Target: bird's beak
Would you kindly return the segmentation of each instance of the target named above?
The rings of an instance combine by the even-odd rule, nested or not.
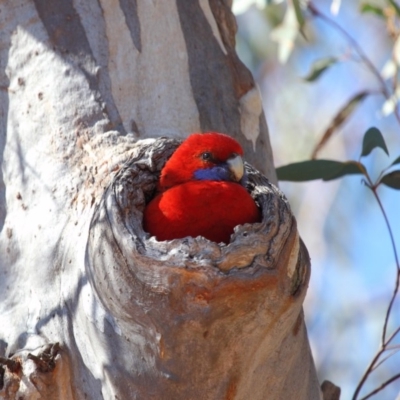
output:
[[[232,174],[233,179],[238,182],[240,181],[243,176],[244,172],[244,166],[242,157],[239,155],[235,155],[227,160],[228,167]]]

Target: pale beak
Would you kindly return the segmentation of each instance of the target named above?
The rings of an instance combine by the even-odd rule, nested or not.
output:
[[[235,155],[227,160],[226,162],[228,166],[228,167],[232,174],[233,180],[239,182],[243,176],[244,172],[244,166],[242,157],[239,155]]]

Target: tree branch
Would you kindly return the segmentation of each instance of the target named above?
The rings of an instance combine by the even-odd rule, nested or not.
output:
[[[361,400],[366,400],[374,395],[380,391],[388,385],[396,380],[400,378],[400,373],[393,376],[393,377],[386,381],[380,386],[371,392],[367,395],[360,399]]]
[[[388,89],[386,84],[379,71],[372,62],[354,38],[344,29],[340,25],[317,9],[311,2],[308,4],[308,8],[314,16],[319,18],[338,31],[348,42],[366,66],[370,71],[376,78],[380,85],[382,94],[388,100],[393,96]],[[399,124],[400,124],[400,115],[397,107],[394,108],[394,114]]]

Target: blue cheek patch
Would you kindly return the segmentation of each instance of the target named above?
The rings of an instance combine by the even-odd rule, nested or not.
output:
[[[211,168],[203,169],[196,170],[194,173],[194,178],[198,180],[202,180],[225,181],[231,181],[231,173],[229,170],[227,165],[218,165],[216,166]]]

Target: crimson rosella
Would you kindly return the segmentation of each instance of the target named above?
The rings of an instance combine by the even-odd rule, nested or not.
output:
[[[243,151],[239,143],[229,136],[213,132],[201,134],[192,134],[182,143],[167,162],[162,170],[158,185],[159,194],[149,202],[145,210],[143,224],[145,230],[161,241],[182,238],[189,236],[195,237],[202,236],[212,241],[228,243],[234,227],[240,224],[260,222],[261,218],[261,213],[253,199],[247,191],[240,183],[244,174],[244,170],[242,157]]]

